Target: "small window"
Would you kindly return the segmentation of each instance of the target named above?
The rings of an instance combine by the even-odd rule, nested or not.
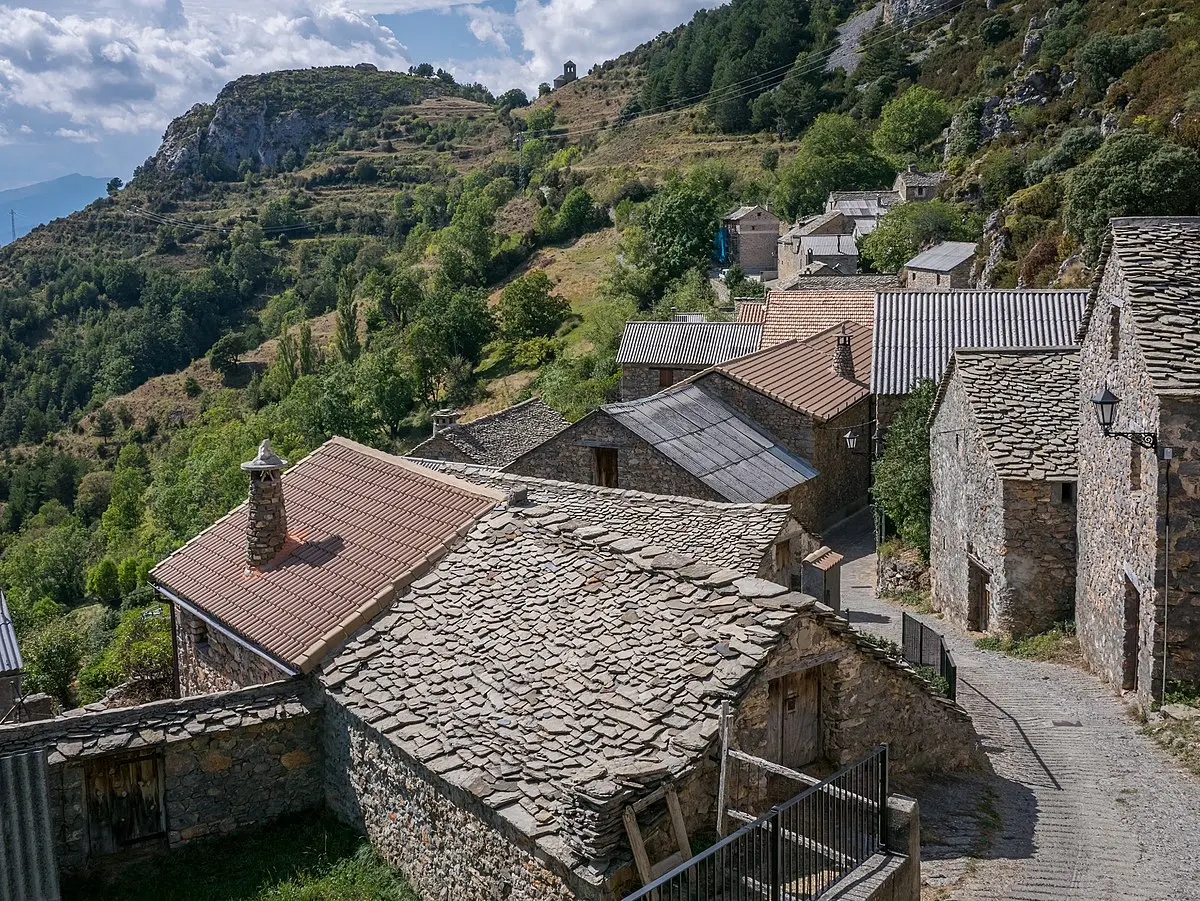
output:
[[[604,487],[615,488],[619,487],[618,482],[618,457],[616,448],[602,447],[594,448],[596,484]]]
[[[961,451],[961,436],[958,432],[955,435],[955,445],[956,451]]]
[[[664,388],[669,387],[675,383],[675,373],[673,369],[669,368],[660,368],[658,371],[658,383],[660,388]]]
[[[1121,312],[1121,307],[1113,305],[1110,309],[1109,350],[1110,360],[1117,360],[1119,355],[1120,342]]]
[[[1067,505],[1075,505],[1077,497],[1077,484],[1075,481],[1054,483],[1053,497],[1056,503]]]
[[[1142,490],[1142,448],[1135,444],[1131,443],[1130,470],[1130,491],[1138,491]]]
[[[916,196],[923,197],[925,193],[925,188],[919,185],[916,189]]]
[[[786,570],[789,566],[790,562],[790,542],[784,541],[775,544],[775,569],[778,571]]]

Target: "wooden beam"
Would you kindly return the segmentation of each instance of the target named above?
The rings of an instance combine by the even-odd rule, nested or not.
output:
[[[823,781],[817,778],[741,751],[730,749],[728,753],[728,757],[760,767],[770,773],[798,781],[810,786],[819,786]],[[824,785],[820,791],[842,800],[851,800],[873,808],[877,806],[875,801],[868,797],[855,794],[844,789]]]
[[[765,670],[760,678],[765,681],[769,681],[796,673],[839,660],[848,655],[844,649],[835,649],[823,653],[806,657],[789,664],[782,665]]]
[[[676,791],[673,786],[667,789],[666,794],[667,805],[671,820],[673,829],[681,857],[681,861],[689,859],[692,855],[685,821]]]
[[[657,789],[644,797],[639,799],[630,805],[636,814],[644,812],[647,808],[661,800],[665,797],[666,791],[666,785],[662,785]]]
[[[647,885],[653,881],[654,877],[637,820],[636,815],[631,806],[625,806],[623,813],[623,820],[637,869],[643,885]]]
[[[729,750],[729,731],[728,727],[729,711],[729,700],[722,700],[720,724],[720,732],[721,750],[717,807],[717,816],[716,831],[718,838],[724,836],[725,801],[727,790],[727,765]]]

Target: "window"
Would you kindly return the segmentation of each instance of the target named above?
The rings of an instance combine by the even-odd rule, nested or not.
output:
[[[1131,451],[1130,462],[1130,491],[1138,491],[1142,490],[1142,448],[1131,442],[1130,447]]]
[[[1055,503],[1067,505],[1075,505],[1077,496],[1077,483],[1073,481],[1053,483],[1053,499]]]
[[[675,374],[673,369],[667,368],[658,368],[658,383],[660,388],[664,388],[669,387],[675,383]]]
[[[925,188],[919,185],[916,189],[916,197],[923,197],[925,194]]]
[[[1121,308],[1115,305],[1110,308],[1109,351],[1110,360],[1117,360],[1119,356]]]
[[[618,480],[618,462],[617,449],[609,447],[598,447],[594,449],[596,484],[604,487],[615,488],[619,487]]]
[[[775,570],[780,571],[788,569],[790,562],[790,541],[784,541],[775,544]]]

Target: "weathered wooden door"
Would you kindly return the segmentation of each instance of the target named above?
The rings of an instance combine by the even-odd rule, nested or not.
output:
[[[618,453],[616,448],[598,447],[594,449],[596,466],[597,484],[604,487],[615,488],[619,487],[618,482]]]
[[[1127,690],[1137,689],[1140,642],[1140,591],[1127,576],[1124,581],[1125,592],[1124,603],[1124,624],[1122,666],[1122,689]]]
[[[990,582],[991,578],[989,573],[973,561],[968,561],[968,629],[976,631],[987,632],[990,626],[991,588]]]
[[[165,836],[165,824],[163,797],[164,782],[161,757],[154,755],[132,757],[119,757],[97,760],[87,768],[87,802],[90,851],[92,855],[110,854],[132,845]]]
[[[778,724],[775,732],[778,762],[784,766],[796,769],[812,763],[823,755],[820,712],[820,689],[819,668],[814,667],[800,672],[790,674],[771,681],[768,688],[768,699],[773,721]]]

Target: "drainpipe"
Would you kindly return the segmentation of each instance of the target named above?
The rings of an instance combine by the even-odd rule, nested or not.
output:
[[[1167,670],[1168,656],[1167,633],[1168,600],[1170,567],[1169,563],[1170,555],[1170,467],[1173,456],[1173,449],[1169,447],[1164,447],[1162,452],[1165,463],[1165,476],[1166,480],[1165,493],[1164,564],[1163,597],[1163,634],[1162,645],[1163,651],[1162,674],[1162,683],[1160,703],[1164,703],[1167,690]]]

